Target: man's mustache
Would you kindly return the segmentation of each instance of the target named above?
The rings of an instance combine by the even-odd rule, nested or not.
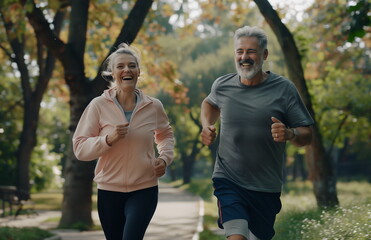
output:
[[[246,63],[252,65],[255,63],[253,60],[249,59],[245,59],[240,61],[239,62],[240,66],[241,65]]]

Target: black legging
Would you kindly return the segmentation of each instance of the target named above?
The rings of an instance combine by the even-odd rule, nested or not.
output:
[[[157,206],[158,198],[158,186],[127,193],[107,191],[98,189],[98,211],[100,220],[105,236],[107,240],[142,240],[146,230]]]

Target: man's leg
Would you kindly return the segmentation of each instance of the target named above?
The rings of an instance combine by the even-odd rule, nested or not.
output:
[[[248,240],[259,240],[259,238],[257,238],[249,229],[249,233]]]
[[[248,222],[244,219],[235,219],[225,222],[223,225],[224,230],[225,228],[225,236],[226,236],[228,240],[246,240],[248,236],[249,232],[248,226]]]
[[[231,220],[223,224],[223,226],[225,230],[225,236],[226,236],[228,240],[259,240],[248,228],[248,222],[244,219],[234,219],[236,220]]]

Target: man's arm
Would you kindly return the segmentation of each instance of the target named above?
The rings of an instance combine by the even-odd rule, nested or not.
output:
[[[203,129],[202,128],[201,137],[202,142],[206,145],[208,145],[212,144],[216,137],[216,129],[214,125],[218,119],[220,115],[220,110],[209,103],[208,103],[206,99],[202,101],[201,108],[201,121]]]
[[[308,127],[304,126],[295,128],[288,128],[278,119],[274,117],[270,118],[272,119],[273,123],[271,127],[272,136],[274,141],[279,142],[291,141],[295,146],[304,146],[310,144],[312,139],[312,129],[309,125]]]
[[[312,128],[310,127],[298,127],[296,128],[292,128],[286,129],[286,139],[290,141],[296,146],[304,146],[310,144],[312,139]]]

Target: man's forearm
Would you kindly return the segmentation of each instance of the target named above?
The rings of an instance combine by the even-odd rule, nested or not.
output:
[[[310,144],[312,140],[312,128],[310,127],[296,127],[298,128],[287,129],[290,131],[289,138],[288,140],[292,142],[295,146],[304,146]]]
[[[218,119],[220,114],[220,110],[209,103],[208,103],[206,99],[202,102],[201,107],[201,122],[203,127],[208,127],[206,126],[214,125]]]

